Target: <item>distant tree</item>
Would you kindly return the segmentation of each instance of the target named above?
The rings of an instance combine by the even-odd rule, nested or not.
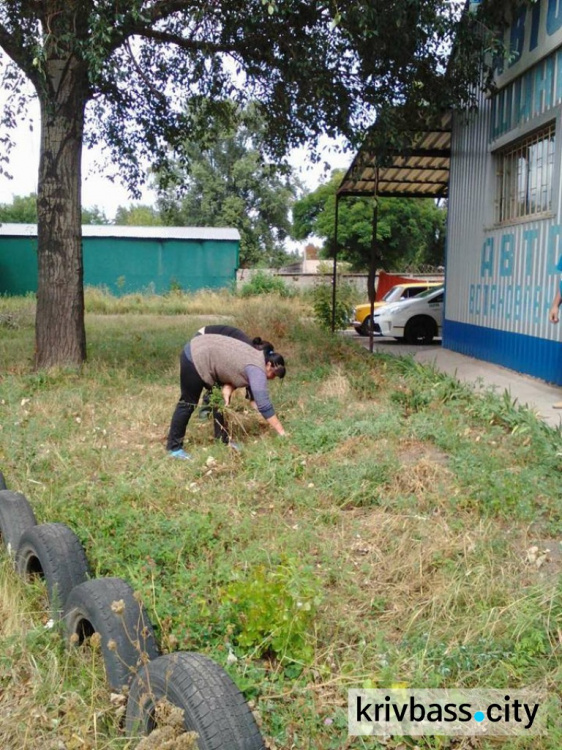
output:
[[[175,166],[172,184],[162,190],[158,203],[166,224],[213,227],[232,227],[238,229],[241,235],[240,260],[242,266],[264,266],[277,267],[289,260],[283,244],[291,229],[290,210],[298,190],[298,182],[286,164],[274,164],[266,159],[264,121],[256,106],[251,105],[242,111],[233,105],[230,124],[224,125],[208,137],[210,143],[205,146],[187,141],[182,149],[183,167],[180,161]],[[165,173],[165,180],[170,181],[170,173]],[[179,196],[177,186],[181,189]]]
[[[444,264],[446,211],[431,199],[399,198],[378,198],[377,240],[381,266],[387,270],[411,270],[428,265],[434,266]],[[303,240],[311,236],[318,236],[324,240],[322,249],[324,257],[333,257],[335,242],[335,218],[336,192],[343,175],[342,171],[334,171],[330,180],[296,202],[293,208],[293,238]],[[339,258],[350,262],[355,270],[367,270],[370,261],[373,226],[373,200],[365,198],[344,198],[339,203],[338,232]]]
[[[114,223],[117,225],[136,226],[163,226],[163,220],[157,208],[149,205],[130,205],[129,207],[119,206],[116,212]]]
[[[110,223],[103,209],[96,205],[88,208],[82,208],[82,225],[106,225]]]
[[[0,222],[13,223],[26,223],[37,224],[37,194],[33,193],[27,196],[15,196],[11,204],[0,204]],[[102,209],[97,206],[82,209],[82,224],[109,224],[109,221]]]
[[[37,194],[32,193],[27,196],[14,196],[11,204],[0,204],[0,222],[11,223],[29,223],[33,224],[37,223]]]

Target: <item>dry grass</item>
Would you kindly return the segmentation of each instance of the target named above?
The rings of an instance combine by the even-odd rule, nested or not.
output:
[[[335,370],[323,383],[319,391],[319,396],[322,398],[336,399],[347,402],[351,392],[351,387],[348,379],[339,368],[335,368]]]
[[[2,381],[0,465],[11,487],[26,492],[40,521],[65,521],[80,533],[96,575],[123,575],[142,593],[163,644],[174,649],[207,651],[223,665],[230,647],[239,659],[228,670],[254,700],[270,745],[281,750],[363,750],[347,738],[343,721],[346,689],[369,680],[381,686],[397,681],[442,685],[450,681],[477,686],[560,680],[554,664],[562,649],[557,556],[535,563],[547,542],[555,550],[560,447],[540,432],[498,428],[496,405],[478,417],[479,403],[435,379],[429,387],[421,370],[396,370],[388,361],[367,357],[301,323],[294,300],[249,300],[231,305],[238,327],[272,340],[288,360],[288,378],[272,384],[272,399],[291,438],[280,442],[240,397],[227,412],[228,424],[245,449],[240,456],[213,442],[211,422],[192,418],[186,435],[193,462],[172,462],[165,456],[164,441],[178,393],[178,354],[184,343],[207,319],[185,314],[87,314],[90,358],[81,373],[34,374],[10,334],[0,339],[14,369]],[[54,631],[46,630],[36,595],[26,593],[8,568],[1,583],[0,684],[8,686],[0,696],[0,749],[104,749],[127,748],[94,653],[67,653]],[[275,572],[281,565],[297,572],[290,583],[299,593],[305,581],[321,596],[309,635],[315,655],[304,667],[267,656],[257,660],[253,647],[240,647],[235,622],[225,612],[224,589],[257,568]],[[209,296],[204,303],[221,302],[219,315],[229,311],[230,298]],[[545,742],[532,750],[556,750]],[[32,331],[21,345],[32,346]],[[528,508],[538,508],[530,521]]]
[[[31,587],[16,576],[9,561],[3,557],[0,568],[0,639],[2,643],[2,655],[0,659],[0,682],[5,689],[0,690],[0,747],[4,750],[55,750],[85,747],[106,748],[107,735],[102,726],[115,723],[115,709],[111,706],[99,663],[90,661],[86,654],[71,655],[63,651],[58,627],[47,621],[45,610],[41,608],[42,594],[40,587]],[[68,691],[68,680],[79,674],[91,688],[81,695],[73,690]]]

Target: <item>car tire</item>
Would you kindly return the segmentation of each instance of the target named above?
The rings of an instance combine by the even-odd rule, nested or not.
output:
[[[108,684],[114,692],[119,692],[130,683],[139,667],[149,660],[157,657],[160,653],[156,641],[152,625],[142,604],[137,600],[131,587],[127,582],[119,578],[101,578],[87,581],[74,587],[67,600],[64,612],[65,629],[69,643],[80,645],[95,633],[99,634]]]
[[[7,487],[3,473],[0,470],[0,491],[8,489],[7,488]]]
[[[10,556],[15,557],[23,533],[28,529],[36,525],[37,523],[33,510],[24,495],[18,492],[14,492],[6,489],[0,491],[0,538]]]
[[[72,529],[61,523],[48,523],[37,525],[28,529],[23,533],[16,555],[16,570],[24,579],[39,574],[45,581],[52,614],[55,619],[60,619],[66,602],[70,593],[74,587],[87,580],[89,573],[89,566],[82,544]]]
[[[157,726],[155,711],[158,702],[164,699],[183,710],[185,730],[198,733],[197,747],[202,750],[265,750],[264,742],[252,713],[243,696],[224,669],[204,655],[190,652],[178,652],[162,656],[143,667],[133,680],[129,692],[125,722],[126,732],[132,736],[148,736]]]
[[[360,328],[358,329],[358,333],[362,336],[369,336],[371,332],[373,324],[373,320],[372,316],[368,315],[362,323]]]
[[[437,333],[437,327],[435,321],[431,318],[423,316],[418,316],[409,320],[404,331],[404,337],[407,343],[417,345],[430,344]]]

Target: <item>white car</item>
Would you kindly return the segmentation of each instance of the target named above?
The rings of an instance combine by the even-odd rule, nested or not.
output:
[[[442,335],[443,308],[444,302],[444,286],[437,289],[430,289],[411,299],[387,305],[374,315],[375,330],[383,336],[393,337],[399,339],[404,338],[409,344],[430,344],[434,338]]]

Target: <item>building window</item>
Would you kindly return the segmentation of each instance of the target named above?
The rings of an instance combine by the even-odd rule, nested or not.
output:
[[[535,216],[552,211],[552,186],[555,140],[555,125],[552,123],[544,128],[512,144],[508,147],[496,153],[498,170],[497,197],[497,222],[501,223]]]

